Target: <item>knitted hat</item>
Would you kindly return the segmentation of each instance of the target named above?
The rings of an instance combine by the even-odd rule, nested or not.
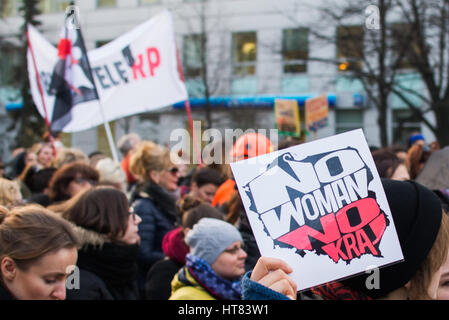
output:
[[[421,185],[412,181],[398,181],[386,179],[382,179],[383,187],[385,191],[404,257],[404,261],[384,267],[381,267],[379,271],[379,289],[368,289],[366,286],[366,280],[371,274],[367,273],[342,281],[344,284],[373,298],[380,298],[397,289],[403,286],[414,277],[419,268],[425,260],[434,244],[440,228],[442,217],[442,209],[439,198],[432,191]]]
[[[193,229],[189,231],[185,239],[186,243],[190,246],[190,252],[191,254],[200,258],[212,265],[221,253],[232,244],[237,241],[243,241],[239,231],[230,223],[220,220],[212,218],[202,218],[198,223],[194,225]]]

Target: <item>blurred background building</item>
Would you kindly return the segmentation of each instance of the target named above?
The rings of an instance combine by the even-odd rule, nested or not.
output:
[[[377,111],[367,95],[361,82],[346,76],[359,66],[357,55],[346,42],[347,37],[338,37],[341,32],[340,27],[329,26],[307,7],[315,7],[322,1],[267,0],[79,0],[74,2],[79,8],[81,25],[87,48],[91,49],[105,44],[121,35],[165,9],[169,9],[173,15],[178,49],[180,53],[195,120],[202,120],[204,126],[223,130],[227,128],[256,129],[270,129],[275,127],[273,106],[274,98],[289,98],[298,100],[303,121],[303,106],[306,98],[324,93],[327,94],[330,107],[328,126],[318,131],[318,138],[357,128],[363,128],[369,145],[380,146],[379,129],[377,122]],[[18,34],[23,20],[18,14],[19,0],[2,0],[0,27],[0,36],[8,40],[8,46],[3,45],[0,60],[0,146],[5,153],[13,133],[4,131],[8,124],[7,110],[20,107],[20,99],[16,88],[8,86],[8,74],[10,66],[15,63],[14,36]],[[168,145],[171,131],[178,128],[188,128],[186,115],[182,102],[153,112],[134,116],[112,122],[111,127],[116,141],[127,132],[138,132],[142,137]],[[435,136],[417,119],[403,102],[392,94],[388,101],[387,133],[388,143],[406,143],[406,138],[410,132],[421,131],[430,142]],[[39,28],[48,40],[56,45],[63,22],[64,11],[71,1],[55,0],[43,0],[39,2],[42,14],[37,18],[43,23]],[[109,151],[103,126],[83,132],[62,135],[65,145],[81,148],[86,154],[96,150]],[[404,66],[400,79],[410,88],[419,92],[423,92],[423,84],[413,71]],[[313,29],[317,27],[326,33],[336,35],[338,42],[324,44],[317,39]],[[350,25],[352,35],[361,36],[365,30],[365,25]],[[325,59],[340,60],[339,64],[324,63]],[[359,13],[363,22],[364,12]],[[309,135],[306,140],[314,138]]]

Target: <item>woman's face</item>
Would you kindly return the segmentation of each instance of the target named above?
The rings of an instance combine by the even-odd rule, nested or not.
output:
[[[449,300],[449,254],[447,255],[446,261],[441,268],[441,275],[437,291],[437,299],[440,300]]]
[[[73,248],[64,248],[54,252],[46,254],[29,267],[27,271],[21,271],[13,262],[12,272],[3,272],[5,267],[2,260],[2,269],[3,279],[10,292],[19,300],[64,300],[66,296],[66,280],[77,260],[77,251],[75,247]]]
[[[25,160],[25,165],[28,166],[36,165],[37,163],[37,155],[33,152],[27,152]]]
[[[38,155],[38,159],[39,163],[45,167],[49,167],[53,158],[53,152],[50,146],[43,146]]]
[[[128,221],[128,225],[125,233],[121,239],[120,240],[125,243],[128,244],[132,245],[133,244],[140,243],[140,237],[138,233],[138,225],[142,220],[138,215],[134,213],[132,208],[130,208],[130,213]]]
[[[216,261],[212,264],[212,268],[217,274],[223,278],[230,280],[236,279],[240,277],[244,274],[245,270],[245,261],[247,256],[246,252],[242,248],[242,244],[240,241],[236,241],[220,254]]]
[[[177,167],[173,166],[160,172],[159,185],[168,191],[172,192],[176,190],[178,187],[179,171]]]

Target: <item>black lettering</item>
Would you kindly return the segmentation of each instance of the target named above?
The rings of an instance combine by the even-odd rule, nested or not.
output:
[[[97,67],[93,68],[94,72],[100,83],[103,89],[107,89],[111,86],[103,82],[106,77],[100,73],[102,68],[100,67]]]
[[[117,72],[122,80],[126,83],[128,83],[128,77],[126,75],[126,71],[120,68],[122,64],[121,60],[113,63]]]

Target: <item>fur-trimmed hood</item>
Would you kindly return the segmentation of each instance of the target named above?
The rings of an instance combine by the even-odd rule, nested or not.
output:
[[[87,229],[83,227],[76,225],[72,223],[72,225],[80,241],[81,247],[81,248],[86,246],[91,245],[95,247],[102,247],[105,243],[109,243],[112,241],[111,240],[107,235],[99,233],[95,231]]]

